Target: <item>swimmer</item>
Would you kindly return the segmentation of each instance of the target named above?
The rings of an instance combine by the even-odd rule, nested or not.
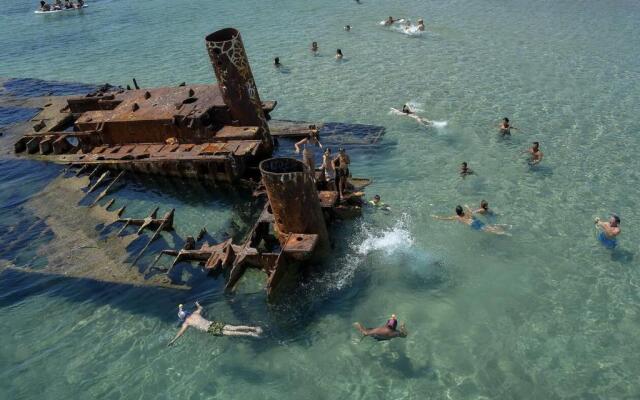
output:
[[[193,313],[185,312],[181,303],[179,306],[178,316],[182,322],[182,326],[177,334],[168,344],[169,347],[178,340],[186,331],[189,327],[193,327],[201,331],[217,336],[239,336],[260,338],[263,331],[261,327],[227,325],[221,322],[215,321],[210,321],[202,317],[201,314],[203,309],[199,303],[195,301],[196,309]]]
[[[473,217],[473,212],[468,206],[465,213],[462,206],[458,205],[455,210],[456,214],[455,216],[446,217],[444,216],[438,216],[432,215],[433,218],[439,220],[444,220],[457,221],[464,224],[470,226],[473,230],[486,232],[498,235],[506,235],[507,233],[502,225],[489,225],[484,223],[478,219]]]
[[[281,67],[282,65],[280,62],[279,57],[275,57],[274,60],[274,66],[277,68]]]
[[[40,11],[51,11],[51,5],[48,4],[44,1],[40,1]]]
[[[318,45],[316,41],[314,41],[311,46],[311,50],[314,55],[317,55],[318,49],[319,51]]]
[[[469,175],[474,174],[474,171],[469,168],[467,162],[462,162],[460,169],[460,174],[463,178]]]
[[[381,201],[381,197],[377,194],[373,197],[373,199],[369,201],[370,204],[376,208],[378,208],[385,211],[391,211],[390,207],[386,204]]]
[[[499,131],[502,136],[512,135],[511,134],[511,129],[517,130],[518,128],[511,126],[508,118],[504,117],[499,126]]]
[[[543,157],[543,153],[540,150],[539,146],[539,142],[535,142],[534,141],[532,147],[524,151],[525,152],[530,154],[531,156],[529,162],[530,165],[536,165],[540,163]]]
[[[309,133],[307,137],[294,144],[294,148],[296,153],[300,153],[301,145],[303,148],[302,154],[303,158],[303,163],[308,167],[311,172],[315,173],[315,158],[314,154],[313,147],[314,146],[321,148],[323,147],[319,139],[319,131],[315,125],[309,125]]]
[[[346,25],[344,28],[345,31],[349,31],[351,30],[351,26],[350,25]]]
[[[425,27],[424,22],[422,18],[421,18],[416,22],[418,23],[417,27],[418,31],[425,31]]]
[[[378,340],[389,340],[398,337],[405,338],[408,334],[404,323],[400,327],[398,331],[397,327],[398,323],[397,318],[394,313],[388,321],[382,326],[375,328],[371,328],[369,329],[364,327],[358,322],[354,323],[354,325],[359,332],[364,336],[369,336],[374,338]]]
[[[611,215],[608,222],[607,221],[603,221],[598,218],[595,219],[596,228],[602,229],[601,230],[598,235],[599,240],[606,248],[613,249],[617,246],[617,236],[621,233],[620,224],[620,218],[616,215]]]
[[[410,114],[414,114],[414,113],[407,104],[404,104],[402,108],[402,112],[408,115]]]
[[[386,21],[385,19],[384,26],[390,26],[394,24],[397,20],[395,19],[391,16],[390,15]]]
[[[335,56],[336,60],[340,60],[343,59],[343,55],[341,49],[337,49],[336,54]]]
[[[480,208],[477,209],[472,211],[474,215],[475,214],[486,215],[490,215],[494,212],[490,210],[488,202],[486,200],[482,200],[480,204]]]

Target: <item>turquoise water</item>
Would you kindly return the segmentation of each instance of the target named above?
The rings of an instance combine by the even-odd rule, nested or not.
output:
[[[1,0],[0,76],[75,82],[128,84],[133,76],[144,86],[214,81],[203,43],[205,34],[229,25],[241,30],[262,99],[278,99],[275,118],[363,123],[385,126],[388,132],[379,151],[355,154],[353,172],[376,180],[367,193],[378,193],[394,208],[391,214],[367,212],[361,220],[336,228],[337,249],[324,274],[302,288],[297,300],[286,306],[266,307],[259,273],[245,278],[236,297],[224,297],[221,283],[209,279],[188,293],[4,271],[0,285],[3,343],[0,349],[0,398],[336,398],[535,399],[576,398],[630,399],[640,397],[640,341],[637,190],[640,180],[637,158],[640,106],[640,4],[636,1],[364,1],[262,1],[228,2],[94,1],[81,14],[33,15],[34,4]],[[162,191],[158,184],[132,183],[121,195],[136,198],[141,213],[158,200],[183,207],[177,230],[191,235],[205,222],[213,236],[227,234],[232,220],[241,232],[247,211],[227,208],[238,199],[206,189]],[[0,165],[2,238],[14,239],[10,227],[31,219],[21,207],[58,173],[56,167],[5,160]],[[164,347],[176,330],[175,304],[200,299],[211,317],[232,323],[264,324],[268,337],[260,342],[209,337],[191,331],[173,348]],[[432,220],[431,214],[452,214],[455,204],[477,204],[483,197],[496,209],[498,223],[512,224],[511,237],[496,237],[472,231],[459,224]],[[381,324],[392,312],[408,323],[409,338],[385,343],[361,340],[350,323]],[[607,251],[596,242],[592,219],[614,212],[621,216],[623,233],[616,251]],[[444,128],[425,128],[388,112],[408,101],[419,103],[427,118],[448,122]],[[377,25],[389,15],[426,20],[427,31],[414,38]],[[47,260],[31,251],[5,251],[0,256],[18,267],[37,267]],[[538,168],[529,168],[519,151],[537,139],[546,157]],[[498,138],[496,126],[505,115],[520,129],[508,140]],[[468,161],[477,174],[462,180],[456,175],[460,161]],[[319,42],[321,55],[313,58],[308,49],[312,40]],[[278,55],[287,73],[276,71],[270,63]],[[346,60],[338,64],[332,57],[340,47]],[[45,244],[52,238],[45,234],[36,239]]]

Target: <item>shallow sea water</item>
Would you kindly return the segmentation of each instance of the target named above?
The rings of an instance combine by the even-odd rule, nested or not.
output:
[[[323,274],[304,286],[290,304],[271,308],[264,303],[263,277],[256,273],[244,278],[237,296],[224,296],[221,281],[206,280],[190,293],[21,273],[12,268],[0,274],[0,329],[4,334],[0,354],[0,398],[217,398],[340,399],[344,398],[445,399],[638,399],[640,302],[638,187],[640,60],[640,3],[632,0],[564,2],[539,0],[487,1],[328,1],[164,2],[91,1],[82,14],[33,15],[34,3],[0,0],[0,77],[37,78],[48,81],[29,85],[29,95],[82,91],[82,85],[54,85],[50,81],[127,84],[133,76],[144,86],[215,81],[202,40],[207,33],[231,25],[241,31],[262,99],[279,100],[274,118],[382,125],[388,130],[379,149],[355,152],[353,173],[375,179],[367,194],[379,193],[394,210],[389,214],[372,212],[335,229],[336,251]],[[155,182],[133,182],[117,194],[137,201],[133,211],[145,212],[160,200],[164,207],[178,206],[178,232],[193,235],[204,222],[212,236],[240,235],[251,217],[249,200],[240,193],[222,195],[206,188],[166,190]],[[38,268],[46,261],[12,228],[35,222],[22,207],[60,172],[58,166],[0,159],[0,259],[18,267]],[[262,324],[268,336],[260,341],[214,338],[191,331],[172,349],[165,346],[177,329],[176,304],[200,299],[211,317],[231,323]],[[496,222],[512,225],[510,238],[477,233],[459,224],[432,220],[431,214],[451,214],[456,204],[475,205],[486,198],[497,213]],[[408,324],[409,338],[387,342],[362,341],[351,325],[356,320],[370,326],[380,324],[393,312]],[[623,232],[617,250],[607,251],[596,240],[592,219],[614,212],[621,216]],[[378,25],[388,15],[426,20],[427,32],[414,38]],[[427,118],[448,123],[442,128],[426,128],[389,112],[409,101],[420,104]],[[529,168],[519,152],[537,139],[546,157],[540,167]],[[519,128],[510,139],[499,139],[496,126],[505,115]],[[1,109],[0,126],[30,118],[30,112]],[[460,161],[468,161],[477,174],[463,180],[456,174]],[[278,72],[270,63],[278,55],[287,69]],[[308,48],[316,39],[321,54],[313,58]],[[12,92],[9,80],[0,96],[26,95]],[[346,55],[342,63],[332,59],[337,47]],[[44,233],[33,240],[44,245],[52,238]]]

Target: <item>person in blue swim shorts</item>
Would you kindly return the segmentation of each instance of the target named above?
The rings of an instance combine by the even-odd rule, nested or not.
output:
[[[598,239],[606,248],[610,249],[614,249],[617,245],[617,236],[621,233],[620,224],[620,218],[616,215],[612,215],[609,219],[609,221],[603,221],[599,218],[596,218],[595,223],[597,228],[601,229],[598,234]]]
[[[500,235],[504,235],[509,234],[505,231],[505,227],[501,225],[492,225],[486,224],[477,218],[473,216],[473,212],[468,206],[465,211],[462,206],[458,205],[455,210],[456,215],[448,217],[446,216],[431,216],[434,218],[440,220],[458,221],[469,226],[474,230]]]

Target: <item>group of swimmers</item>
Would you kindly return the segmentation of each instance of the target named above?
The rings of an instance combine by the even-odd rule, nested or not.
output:
[[[409,29],[412,27],[411,23],[409,19],[395,19],[391,16],[390,16],[384,21],[383,25],[388,27],[400,22],[404,21],[403,29]],[[417,21],[416,29],[421,32],[425,31],[425,27],[424,20],[420,17]]]
[[[196,300],[194,312],[186,312],[182,303],[178,307],[178,316],[181,326],[177,334],[168,344],[168,347],[172,345],[191,327],[214,336],[226,336],[239,337],[262,338],[263,330],[260,326],[232,325],[217,321],[212,321],[207,319],[202,316],[203,308]],[[354,325],[359,332],[365,337],[372,337],[378,340],[387,340],[398,337],[406,337],[408,333],[403,323],[398,329],[398,320],[394,313],[388,321],[382,326],[375,328],[366,328],[357,322]]]
[[[55,0],[55,3],[51,4],[47,4],[45,0],[40,1],[40,6],[39,11],[54,11],[66,9],[79,9],[84,7],[84,0],[79,0],[75,3],[70,0],[65,0],[63,4],[61,0]]]

